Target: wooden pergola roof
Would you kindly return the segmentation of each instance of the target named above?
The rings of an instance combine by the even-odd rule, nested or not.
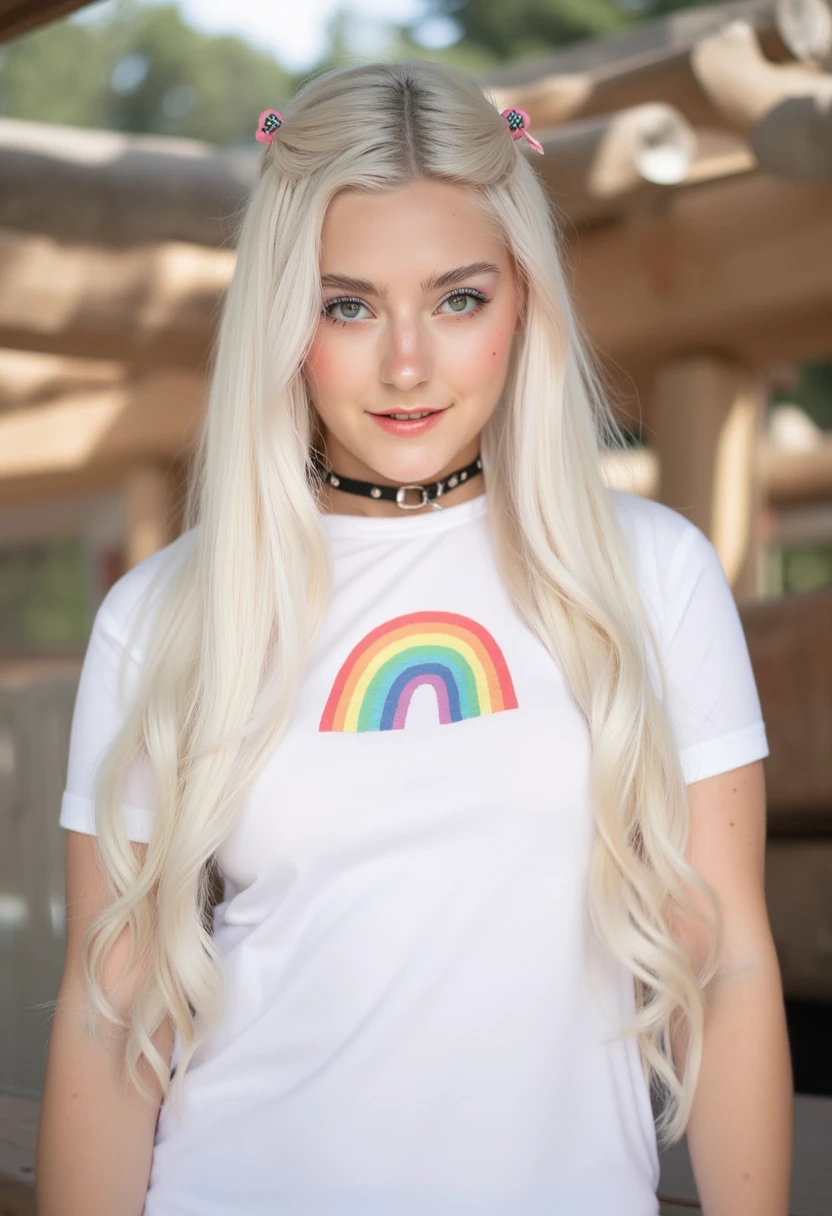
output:
[[[86,6],[90,0],[0,0],[0,43],[8,41]]]
[[[658,367],[699,352],[711,352],[760,372],[832,354],[832,75],[832,17],[828,0],[747,0],[681,12],[613,37],[589,40],[543,58],[505,67],[484,81],[501,108],[512,103],[527,110],[547,155],[528,153],[562,223],[572,290],[586,331],[646,426],[651,426],[650,391]],[[162,456],[194,426],[220,297],[233,270],[233,222],[255,180],[262,151],[228,150],[191,140],[134,135],[0,119],[0,428],[19,418],[0,476],[0,500],[22,491],[29,479],[58,473],[27,440],[34,408],[55,411],[99,398],[140,418],[158,378],[176,372],[181,384],[163,429],[129,424],[115,443],[102,422],[91,424],[88,442],[66,462],[67,479],[112,461],[114,451]],[[59,7],[11,5],[0,2],[0,17],[14,11],[58,15]]]

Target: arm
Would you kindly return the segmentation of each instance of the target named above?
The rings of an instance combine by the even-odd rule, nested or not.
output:
[[[791,1175],[793,1130],[793,1082],[780,972],[766,908],[764,891],[765,823],[765,790],[763,764],[760,760],[688,785],[691,823],[687,860],[714,888],[724,913],[725,937],[717,974],[707,989],[708,1006],[702,1064],[687,1134],[688,1147],[704,1216],[788,1216]],[[680,922],[677,936],[692,949],[699,964],[703,961],[705,945],[700,925]],[[677,1067],[685,1047],[680,1025],[671,1037]]]
[[[66,844],[67,942],[65,966],[50,1034],[38,1130],[36,1170],[36,1203],[39,1216],[138,1216],[143,1210],[149,1179],[161,1092],[149,1066],[142,1075],[146,1085],[153,1083],[156,1099],[151,1105],[132,1088],[126,1093],[123,1062],[124,1041],[113,1032],[105,1048],[93,1042],[86,1032],[83,1013],[86,999],[80,965],[80,947],[88,924],[110,898],[101,873],[93,836],[68,830]],[[137,977],[126,976],[118,986],[107,984],[108,995],[122,1014],[127,1010]],[[173,1026],[165,1022],[153,1037],[155,1048],[169,1061],[173,1052]],[[126,961],[128,940],[119,940],[107,963],[108,975],[118,976]],[[134,841],[139,856],[148,846]]]

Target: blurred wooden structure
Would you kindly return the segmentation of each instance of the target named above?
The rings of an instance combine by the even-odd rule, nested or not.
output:
[[[738,599],[755,598],[763,590],[761,507],[771,501],[771,481],[791,482],[797,495],[807,495],[799,464],[790,480],[781,476],[776,450],[760,469],[764,417],[771,382],[797,361],[829,355],[832,342],[832,176],[828,147],[830,25],[828,0],[749,0],[688,10],[617,36],[574,45],[543,59],[507,67],[485,81],[497,105],[526,108],[548,155],[534,158],[561,226],[566,263],[582,324],[602,358],[622,423],[640,427],[661,469],[655,495],[693,518],[716,543]],[[0,125],[0,507],[7,508],[107,490],[124,494],[128,566],[176,533],[183,466],[204,406],[205,372],[221,297],[233,269],[235,221],[256,177],[261,149],[231,152],[192,141],[67,128],[4,119]],[[819,501],[830,497],[832,470],[812,478]]]
[[[527,110],[547,156],[525,152],[544,182],[562,234],[564,259],[582,326],[601,355],[622,424],[641,428],[648,447],[603,460],[607,483],[660,499],[692,518],[714,540],[741,608],[769,735],[767,899],[787,996],[832,1002],[832,591],[761,603],[763,548],[771,537],[832,537],[832,438],[816,437],[808,446],[785,446],[764,426],[770,388],[802,360],[832,356],[832,75],[832,17],[828,0],[748,0],[682,12],[611,38],[595,40],[500,70],[485,82],[500,110],[511,104]],[[232,153],[191,141],[135,136],[0,119],[0,548],[91,528],[94,514],[112,513],[129,567],[179,533],[182,477],[204,408],[207,362],[223,292],[233,271],[235,220],[255,179],[261,150]],[[0,666],[0,811],[2,916],[13,959],[28,961],[24,1008],[0,1003],[0,1084],[35,1093],[49,1021],[28,1011],[54,997],[63,947],[63,842],[53,825],[63,780],[78,663],[58,670],[44,662]],[[0,0],[0,42],[81,4]],[[795,1130],[805,1151],[830,1115],[804,1103]],[[681,1172],[666,1195],[665,1215],[699,1210]],[[817,1216],[831,1208],[828,1189],[800,1192],[794,1214]],[[794,1173],[798,1187],[821,1177],[820,1144],[814,1156]],[[38,722],[38,763],[26,748]]]
[[[660,499],[688,515],[713,539],[739,602],[751,608],[761,593],[763,548],[787,518],[792,531],[832,528],[832,437],[814,436],[810,445],[787,448],[763,427],[770,385],[798,360],[832,354],[832,166],[811,150],[829,98],[832,15],[827,0],[746,2],[688,10],[615,37],[591,41],[504,69],[485,82],[496,104],[526,108],[548,155],[525,152],[541,174],[561,227],[565,259],[582,324],[603,359],[623,424],[641,423],[648,447],[603,459],[607,483]],[[204,406],[207,362],[222,294],[234,267],[234,225],[258,172],[261,150],[227,151],[192,141],[74,129],[4,119],[0,132],[0,550],[19,536],[67,535],[86,516],[72,503],[117,503],[127,568],[172,539],[179,530],[182,480]],[[815,827],[832,808],[829,712],[811,680],[829,667],[822,594],[812,615],[802,604],[761,604],[760,641],[752,640],[756,664],[798,626],[822,654],[817,663],[759,671],[773,751],[767,766],[772,817],[809,815]],[[785,140],[811,152],[787,165],[773,149],[783,106],[788,112]],[[814,984],[795,980],[795,989],[831,995],[827,972]]]

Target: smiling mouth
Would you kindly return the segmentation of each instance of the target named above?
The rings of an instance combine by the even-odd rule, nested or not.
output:
[[[374,413],[374,416],[400,418],[405,420],[409,420],[429,415],[438,412],[447,407],[442,408],[421,410],[402,411],[386,411]]]

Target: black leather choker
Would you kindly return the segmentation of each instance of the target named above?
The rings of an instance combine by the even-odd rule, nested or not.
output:
[[[327,466],[317,452],[312,452],[312,458],[324,481],[330,485],[351,494],[394,502],[401,510],[418,509],[428,504],[437,509],[442,509],[441,505],[434,501],[449,490],[482,472],[482,461],[480,456],[466,466],[453,472],[445,478],[426,485],[385,486],[337,474]],[[410,489],[421,493],[421,500],[415,503],[406,501],[406,493]]]

